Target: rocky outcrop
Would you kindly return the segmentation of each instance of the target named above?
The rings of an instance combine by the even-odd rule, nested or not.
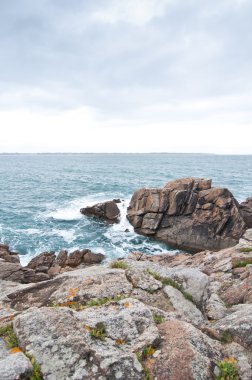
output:
[[[91,265],[100,263],[104,259],[104,255],[100,253],[94,253],[87,249],[83,250],[76,250],[68,255],[68,251],[61,251],[57,257],[54,252],[45,252],[38,255],[33,258],[25,268],[19,262],[18,254],[9,252],[8,246],[5,246],[2,256],[4,258],[0,258],[0,279],[23,283],[35,283],[48,280],[65,271],[70,271],[78,267]],[[16,259],[13,261],[12,256]],[[18,260],[17,262],[16,256]],[[0,251],[1,253],[1,246]]]
[[[117,205],[117,204],[119,200],[115,199],[115,200],[105,202],[96,204],[92,206],[83,208],[79,211],[83,214],[87,216],[94,216],[98,218],[106,220],[109,223],[116,223],[119,221],[120,215],[120,211]]]
[[[154,379],[189,380],[225,378],[221,369],[227,365],[236,374],[234,379],[247,380],[252,379],[252,341],[251,337],[252,313],[251,281],[252,239],[251,230],[247,230],[237,246],[224,249],[218,252],[204,251],[194,255],[183,253],[175,255],[164,254],[151,256],[135,253],[119,261],[117,265],[96,265],[67,271],[49,280],[34,284],[19,284],[0,279],[0,326],[12,325],[17,338],[19,348],[12,353],[6,347],[1,351],[3,339],[0,328],[0,373],[6,374],[6,379],[29,378],[30,364],[29,357],[33,356],[40,368],[44,379],[65,380],[71,379],[78,380],[139,380]],[[33,271],[49,262],[53,265],[54,261],[66,264],[69,256],[63,251],[51,262],[52,254],[42,256],[32,262]],[[81,253],[74,253],[73,260],[79,261]],[[25,359],[21,366],[15,358],[19,353],[21,361]]]
[[[245,201],[240,204],[241,208],[241,213],[246,224],[247,228],[252,228],[252,197],[250,197],[245,200],[247,201]]]
[[[228,189],[216,188],[211,188],[211,180],[192,178],[184,178],[166,184],[164,188],[160,189],[141,189],[135,192],[130,202],[128,209],[128,219],[137,233],[151,236],[156,239],[178,248],[190,250],[196,252],[205,249],[217,250],[236,245],[247,227],[240,212],[240,206]]]

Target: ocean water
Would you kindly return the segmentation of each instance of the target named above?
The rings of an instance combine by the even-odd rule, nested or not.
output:
[[[212,178],[214,186],[227,187],[240,202],[252,194],[252,156],[230,156],[187,154],[105,154],[30,155],[0,155],[0,240],[22,255],[22,264],[26,263],[35,255],[44,251],[58,251],[63,248],[70,250],[88,248],[95,252],[102,252],[110,259],[124,256],[128,253],[136,250],[152,254],[169,251],[177,252],[165,245],[134,233],[126,218],[126,209],[133,192],[142,187],[162,187],[168,181],[182,177],[189,176]],[[122,215],[120,224],[109,225],[99,220],[81,215],[79,211],[82,207],[113,198],[119,198],[124,200],[120,205]],[[124,231],[129,228],[129,232]]]

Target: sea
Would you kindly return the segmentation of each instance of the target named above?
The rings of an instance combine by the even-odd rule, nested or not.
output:
[[[11,250],[20,253],[21,261],[24,266],[34,256],[42,252],[49,251],[58,252],[62,249],[66,249],[70,252],[77,249],[90,249],[94,252],[100,252],[106,255],[107,260],[124,257],[129,253],[135,251],[140,251],[147,254],[157,254],[169,251],[174,253],[179,252],[170,247],[143,236],[137,235],[127,220],[126,213],[130,198],[137,189],[145,187],[163,187],[168,181],[183,177],[195,177],[212,178],[214,187],[227,187],[239,201],[245,200],[248,196],[252,196],[252,156],[238,155],[180,154],[153,153],[149,154],[6,154],[0,155],[0,241],[10,246]],[[80,208],[115,198],[120,198],[121,219],[119,224],[109,225],[102,221],[94,218],[85,216],[80,213]]]

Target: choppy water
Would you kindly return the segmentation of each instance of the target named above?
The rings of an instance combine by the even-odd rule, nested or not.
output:
[[[84,154],[82,155],[0,155],[0,240],[23,255],[23,262],[27,262],[33,255],[46,250],[58,251],[63,248],[71,250],[78,248],[89,248],[96,252],[105,253],[108,258],[114,258],[135,250],[151,253],[167,251],[169,247],[135,234],[125,217],[127,205],[131,196],[136,189],[143,187],[161,187],[169,180],[187,176],[194,176],[212,178],[214,185],[228,187],[240,202],[252,194],[252,156],[232,156],[177,154]],[[99,201],[109,200],[115,198],[125,199],[121,206],[122,216],[120,224],[109,226],[101,221],[86,217],[80,214],[79,209],[87,205],[91,205]],[[131,232],[124,232],[127,227]]]

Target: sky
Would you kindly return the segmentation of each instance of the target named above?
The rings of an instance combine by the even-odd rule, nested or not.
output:
[[[0,152],[189,152],[231,154],[252,154],[252,0],[76,0],[0,0]]]

